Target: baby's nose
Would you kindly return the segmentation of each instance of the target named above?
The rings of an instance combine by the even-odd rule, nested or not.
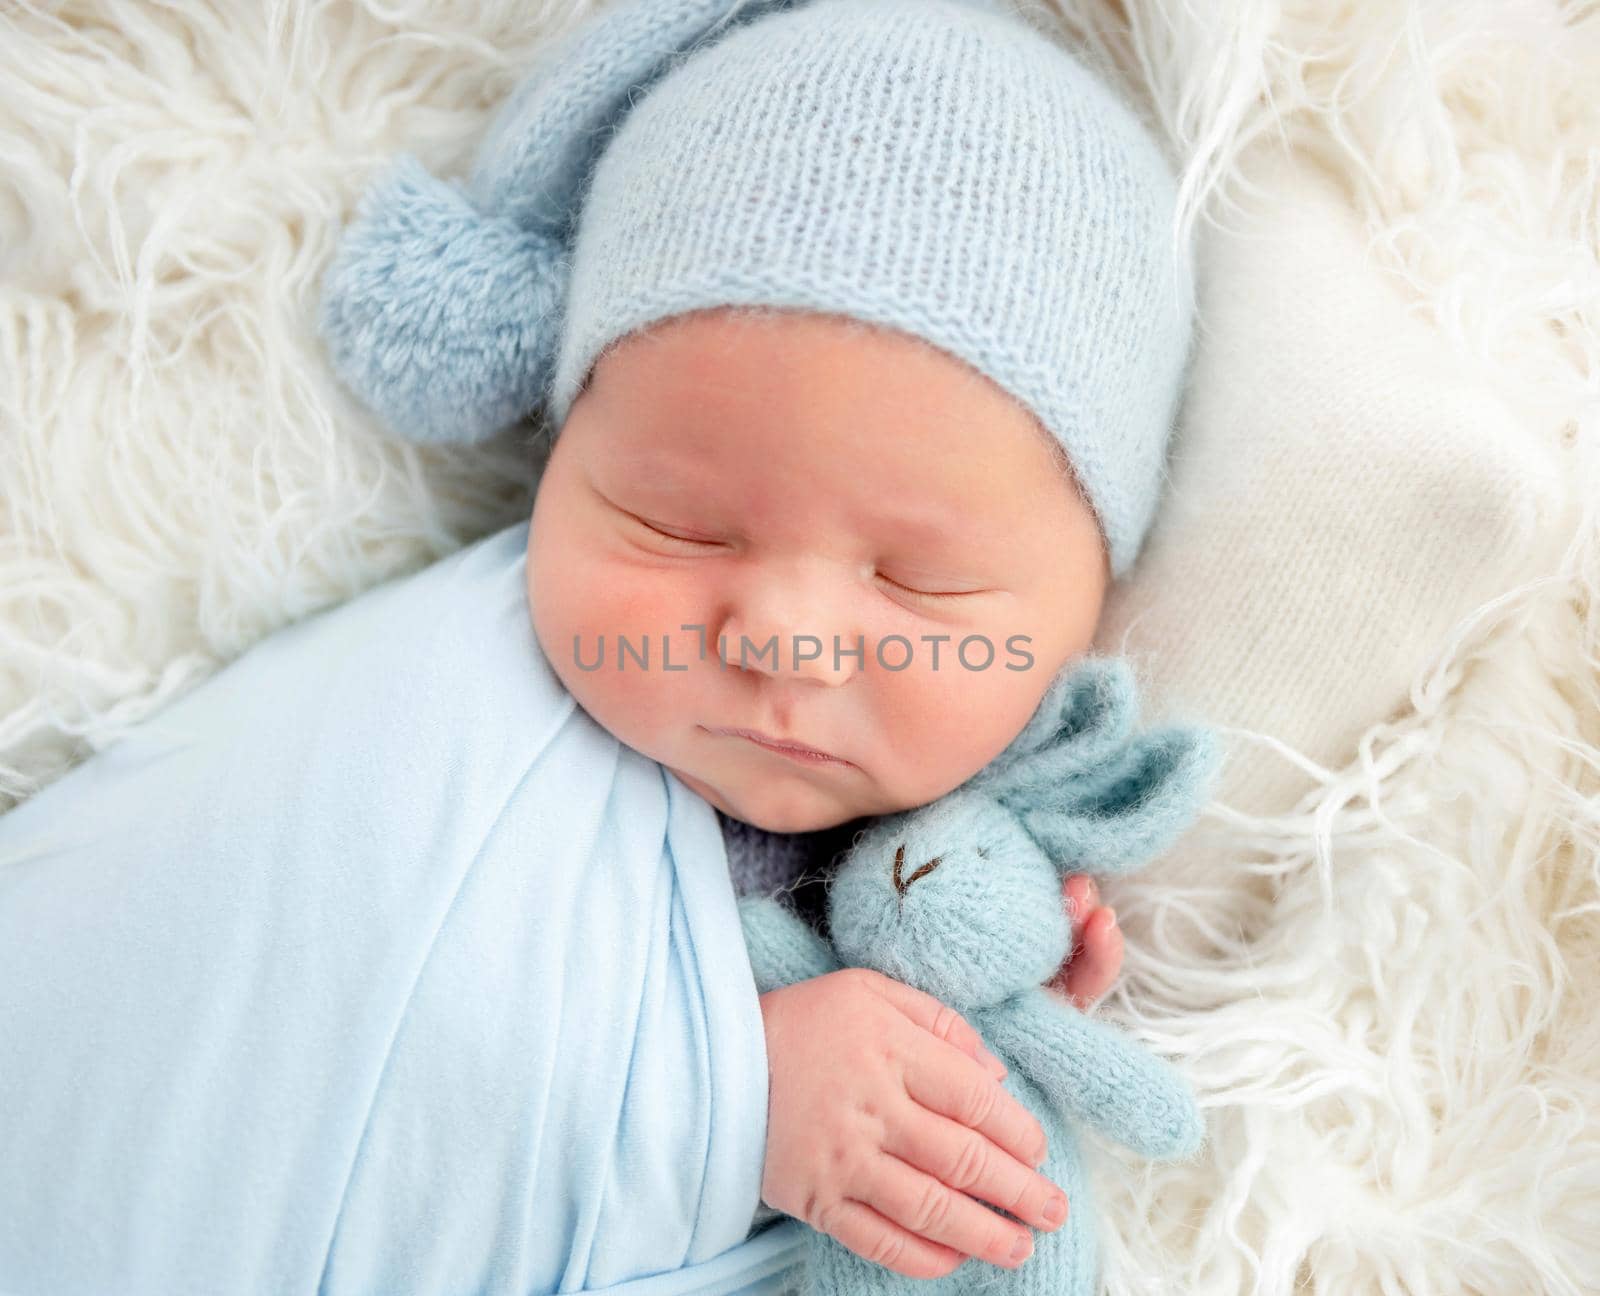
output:
[[[746,594],[725,619],[718,638],[718,650],[724,665],[784,679],[806,680],[831,685],[843,684],[862,670],[867,648],[863,636],[843,631],[836,601],[827,590],[793,581],[782,589],[764,586]]]
[[[762,635],[743,630],[719,637],[719,651],[724,665],[770,675],[782,679],[811,680],[832,685],[845,682],[857,672],[855,647],[840,640],[836,646],[834,640],[806,634],[773,632]]]

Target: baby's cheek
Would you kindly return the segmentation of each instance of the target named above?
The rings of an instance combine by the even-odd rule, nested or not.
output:
[[[902,773],[896,795],[908,806],[925,804],[956,788],[1000,754],[1021,730],[1036,707],[1033,680],[1025,674],[1004,671],[1001,656],[986,669],[966,669],[957,658],[941,655],[938,670],[896,676],[880,673],[880,712],[885,718],[883,732],[897,754],[891,765]],[[968,659],[977,667],[983,656],[973,652]]]
[[[693,631],[679,630],[680,622],[693,619],[680,594],[656,572],[643,573],[621,564],[589,561],[564,574],[541,615],[541,638],[560,678],[581,705],[623,741],[644,751],[656,746],[651,735],[672,720],[675,703],[693,676],[677,668],[706,669],[697,659],[698,638]]]

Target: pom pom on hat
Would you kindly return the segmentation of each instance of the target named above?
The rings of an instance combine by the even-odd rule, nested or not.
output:
[[[481,441],[519,419],[539,402],[558,339],[567,249],[500,216],[481,216],[458,187],[436,178],[415,159],[403,154],[368,192],[325,277],[322,328],[333,363],[346,384],[398,434],[422,442]]]

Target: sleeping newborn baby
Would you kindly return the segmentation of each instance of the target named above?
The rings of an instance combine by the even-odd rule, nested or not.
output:
[[[538,641],[562,682],[585,710],[628,746],[662,763],[732,822],[782,834],[806,833],[926,804],[963,783],[1012,742],[1056,674],[1088,649],[1110,577],[1106,541],[1061,449],[1024,407],[962,363],[909,335],[817,313],[707,310],[631,334],[601,358],[560,432],[539,485],[527,546],[528,602]],[[842,1018],[866,1021],[898,1011],[857,979],[838,974],[762,997],[774,1083],[763,1200],[833,1231],[860,1253],[884,1256],[879,1233],[821,1206],[854,1195],[912,1231],[895,1195],[833,1175],[813,1183],[810,1168],[780,1155],[834,1112],[852,1109],[863,1061],[838,1045]],[[902,1272],[977,1256],[1014,1266],[1029,1250],[1027,1233],[956,1193],[952,1211],[897,1254]],[[991,1181],[965,1187],[1052,1230],[1065,1218],[1065,1198],[1031,1168],[1042,1132],[1024,1115],[1024,1148],[993,1147]],[[1090,966],[1116,961],[1115,930],[1104,913],[1084,930]],[[880,1110],[935,1120],[901,1093],[860,1092]],[[942,1164],[931,1128],[925,1149],[885,1146],[918,1165]]]
[[[824,314],[722,309],[689,314],[629,336],[602,358],[562,429],[540,483],[528,545],[529,603],[540,642],[567,689],[614,735],[665,765],[716,807],[742,845],[747,827],[800,835],[932,801],[990,761],[1022,727],[1052,673],[1088,648],[1109,579],[1105,540],[1061,450],[1026,409],[968,367],[910,335]],[[745,859],[741,891],[794,882]],[[970,440],[980,434],[987,448],[982,473],[973,472]],[[1103,921],[1090,927],[1099,954],[1111,931]]]
[[[1110,574],[1095,515],[1030,411],[958,362],[907,335],[813,314],[721,311],[683,316],[627,338],[603,357],[556,439],[533,509],[528,554],[532,624],[558,676],[587,711],[636,750],[661,762],[721,811],[772,832],[795,833],[926,804],[963,782],[1005,748],[1033,713],[1051,676],[1090,644]],[[621,639],[654,651],[646,666],[618,658]]]
[[[1101,77],[995,0],[619,0],[542,54],[495,120],[464,188],[402,157],[370,186],[326,276],[321,321],[335,372],[395,433],[421,441],[479,441],[543,406],[556,436],[529,521],[268,637],[195,690],[0,820],[0,1287],[68,1292],[473,1290],[481,1293],[755,1291],[799,1252],[802,1221],[894,1274],[936,1279],[973,1257],[1014,1270],[1070,1206],[1043,1175],[1042,1126],[1006,1091],[971,1024],[914,987],[854,968],[757,996],[734,890],[794,881],[754,860],[753,845],[799,841],[820,871],[858,822],[937,801],[1005,750],[1091,639],[1109,583],[1127,575],[1154,515],[1189,348],[1191,297],[1171,235],[1176,193],[1168,163],[1136,113]],[[1116,962],[1104,918],[1083,935],[1089,963]]]
[[[927,803],[929,787],[954,785],[1007,743],[1046,673],[1088,648],[1108,579],[1105,541],[1060,449],[1026,410],[969,368],[906,333],[872,328],[845,316],[717,308],[630,335],[602,359],[565,424],[542,483],[529,543],[530,604],[542,646],[581,705],[627,744],[663,763],[717,808],[738,893],[789,892],[816,926],[825,926],[822,883],[863,817]],[[1067,898],[1079,931],[1078,951],[1055,984],[1085,1006],[1107,987],[1121,961],[1120,934],[1086,874],[1069,879]],[[828,598],[853,597],[867,612],[820,605],[777,568],[803,569],[821,556]],[[965,457],[971,428],[992,442],[991,477],[973,481]],[[866,650],[893,635],[884,668]],[[863,420],[880,430],[879,439],[862,441]],[[690,679],[663,669],[696,663]],[[643,672],[636,653],[656,654]],[[736,614],[728,601],[748,590]],[[951,686],[971,665],[974,679]]]
[[[540,649],[575,702],[622,745],[656,762],[717,811],[738,889],[793,885],[795,866],[821,874],[859,820],[930,803],[977,773],[1020,733],[1054,678],[1089,647],[1109,582],[1129,571],[1153,515],[1189,349],[1191,296],[1172,237],[1175,189],[1167,162],[1137,113],[1100,77],[997,0],[706,0],[682,6],[632,0],[573,34],[516,90],[490,131],[465,194],[405,159],[368,195],[329,278],[325,328],[339,374],[398,433],[421,440],[479,440],[543,403],[556,436],[532,512],[526,554],[528,606]],[[1010,1204],[1037,1228],[1058,1228],[1068,1204],[1036,1167],[1042,1130],[1004,1093],[974,1158],[945,1117],[912,1096],[985,1078],[975,1056],[928,1050],[926,1033],[951,1015],[934,1002],[912,1037],[903,1010],[857,976],[831,976],[761,998],[772,1083],[760,1224],[772,1209],[794,1215],[901,1274],[935,1277],[971,1255],[1014,1268],[1029,1254],[1029,1233],[972,1200]],[[881,1137],[847,1173],[807,1157],[808,1133],[855,1101],[887,1113]],[[895,1092],[867,1087],[858,1059],[828,1048],[842,1021],[873,1024],[869,1037],[895,1041],[904,1080]],[[1106,913],[1083,931],[1086,965],[1115,967],[1118,940]],[[983,1164],[979,1183],[944,1188],[930,1218],[927,1183]]]

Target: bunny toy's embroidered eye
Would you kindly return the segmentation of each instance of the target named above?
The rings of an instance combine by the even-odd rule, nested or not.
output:
[[[905,859],[905,847],[903,843],[897,847],[894,859],[893,876],[893,883],[902,900],[912,884],[938,867],[942,860],[942,856],[936,856],[922,865],[908,878],[902,879],[902,871]]]

